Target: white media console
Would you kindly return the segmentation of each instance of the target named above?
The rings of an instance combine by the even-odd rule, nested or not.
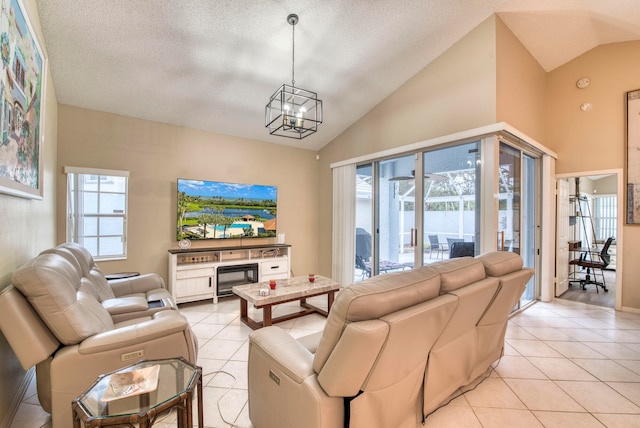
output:
[[[169,288],[176,303],[180,303],[208,299],[213,299],[213,303],[217,303],[220,296],[230,295],[232,286],[255,282],[260,282],[271,279],[286,279],[290,277],[291,267],[291,246],[282,244],[234,247],[194,248],[185,250],[179,249],[169,249]]]

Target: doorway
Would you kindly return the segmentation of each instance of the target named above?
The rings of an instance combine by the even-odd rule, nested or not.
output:
[[[618,262],[621,258],[619,241],[621,232],[622,198],[621,180],[622,170],[593,172],[582,174],[566,174],[557,177],[558,196],[556,215],[557,224],[556,279],[555,297],[562,299],[619,309],[621,305],[621,275],[617,275]],[[596,261],[606,261],[604,269],[588,269],[579,261],[590,258]],[[613,238],[611,245],[606,247],[608,238]],[[595,281],[603,285],[597,285],[589,281]]]

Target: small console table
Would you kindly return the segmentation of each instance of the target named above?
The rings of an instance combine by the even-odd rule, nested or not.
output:
[[[143,361],[127,367],[101,376],[80,396],[72,401],[73,421],[73,428],[81,428],[81,422],[86,428],[138,424],[139,428],[150,428],[156,422],[159,415],[173,408],[177,409],[178,421],[178,428],[193,428],[193,404],[194,388],[197,387],[198,427],[203,428],[202,383],[202,369],[191,364],[182,358]],[[111,401],[104,401],[105,393],[112,386],[111,379],[114,374],[121,374],[152,367],[156,365],[160,366],[157,372],[157,388],[138,394],[126,394]]]

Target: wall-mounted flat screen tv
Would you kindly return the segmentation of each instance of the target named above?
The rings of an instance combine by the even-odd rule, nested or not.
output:
[[[192,240],[215,239],[244,238],[267,238],[276,236],[277,199],[277,186],[255,185],[187,179],[177,179],[177,240],[188,239]]]

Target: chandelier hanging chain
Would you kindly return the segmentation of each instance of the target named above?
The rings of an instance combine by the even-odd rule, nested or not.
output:
[[[290,17],[290,21],[292,26],[292,86],[295,87],[295,26],[297,22],[297,18],[295,19],[291,19]]]

